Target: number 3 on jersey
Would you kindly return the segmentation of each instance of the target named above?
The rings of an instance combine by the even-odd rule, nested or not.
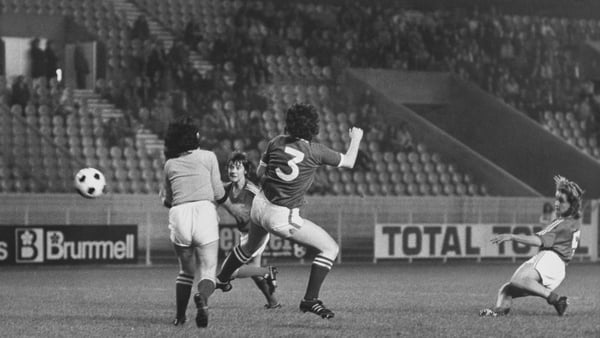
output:
[[[284,150],[287,154],[294,156],[287,162],[287,164],[291,170],[290,174],[285,174],[280,168],[276,168],[275,171],[278,177],[287,182],[294,180],[298,176],[299,172],[299,169],[296,163],[300,163],[304,158],[305,154],[298,150],[286,146]]]

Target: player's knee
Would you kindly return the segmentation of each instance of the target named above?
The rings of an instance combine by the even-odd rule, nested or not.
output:
[[[499,292],[500,290],[500,294],[501,293],[507,294],[509,292],[509,288],[511,284],[512,283],[508,282],[504,284],[500,287]]]
[[[321,248],[321,255],[328,258],[332,260],[335,260],[339,252],[339,246],[333,241],[323,248]]]
[[[520,274],[516,274],[511,278],[509,288],[512,287],[517,288],[521,288],[527,285],[527,283],[532,279],[525,273],[518,273]]]

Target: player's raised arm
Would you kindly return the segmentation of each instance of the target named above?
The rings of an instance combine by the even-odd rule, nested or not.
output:
[[[339,167],[348,168],[353,168],[356,161],[357,156],[359,148],[360,142],[363,136],[363,130],[357,127],[353,127],[349,129],[350,144],[346,153],[342,155],[341,161]]]

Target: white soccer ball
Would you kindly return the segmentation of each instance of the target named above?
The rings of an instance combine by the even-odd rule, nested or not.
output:
[[[101,196],[105,192],[106,184],[106,180],[104,174],[98,170],[94,168],[84,168],[79,170],[75,176],[75,181],[74,181],[76,190],[80,195],[86,198],[95,198]]]

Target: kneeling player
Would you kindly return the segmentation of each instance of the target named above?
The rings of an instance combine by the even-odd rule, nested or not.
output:
[[[583,191],[576,183],[559,176],[555,176],[556,189],[554,205],[557,217],[543,230],[534,235],[500,234],[491,239],[492,243],[497,244],[511,240],[516,242],[540,247],[539,253],[521,265],[515,272],[510,281],[502,286],[499,291],[495,307],[481,310],[479,316],[496,316],[509,314],[512,303],[512,299],[531,295],[542,297],[555,308],[560,317],[564,314],[568,305],[567,297],[558,295],[554,291],[565,278],[565,267],[572,258],[579,242],[580,233],[581,199]]]

